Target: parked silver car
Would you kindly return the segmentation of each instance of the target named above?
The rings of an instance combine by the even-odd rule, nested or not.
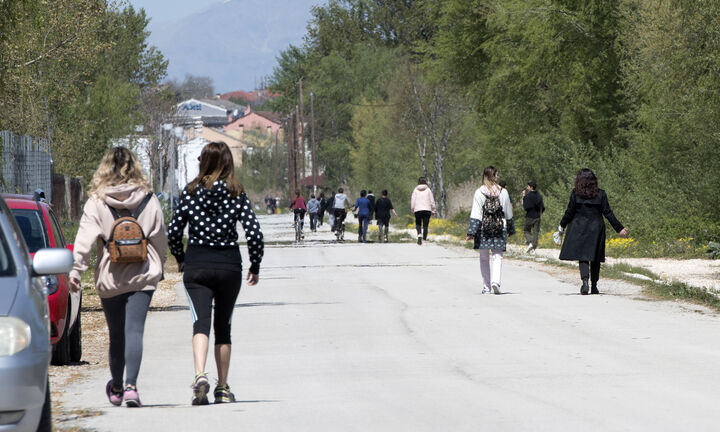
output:
[[[31,259],[20,229],[4,200],[0,197],[0,387],[0,431],[52,431],[52,426],[50,413],[51,409],[48,369],[51,353],[47,289],[40,277],[70,272],[73,262],[72,253],[65,249],[41,249]]]

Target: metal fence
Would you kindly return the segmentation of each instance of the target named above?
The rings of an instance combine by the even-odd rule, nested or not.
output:
[[[52,184],[51,169],[52,157],[51,150],[46,140],[40,140],[21,135],[17,135],[9,131],[0,131],[0,146],[2,153],[1,163],[2,167],[0,182],[0,188],[3,192],[10,193],[32,194],[37,189],[43,189],[48,201],[52,201]]]

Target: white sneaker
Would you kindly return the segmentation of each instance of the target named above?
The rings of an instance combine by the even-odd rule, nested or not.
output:
[[[500,288],[498,284],[492,283],[491,286],[492,290],[496,295],[501,294]]]
[[[487,294],[491,293],[491,289],[487,287],[483,287],[482,292],[482,294]]]
[[[532,244],[529,244],[526,246],[525,253],[530,253],[531,250],[533,250],[533,248]]]

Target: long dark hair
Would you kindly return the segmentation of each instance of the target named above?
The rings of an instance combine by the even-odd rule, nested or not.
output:
[[[583,168],[578,173],[575,180],[574,189],[577,196],[586,199],[592,199],[597,196],[599,191],[597,179],[593,171],[587,168]]]
[[[203,147],[199,160],[199,175],[187,185],[189,193],[194,193],[199,185],[210,190],[216,181],[221,180],[226,183],[232,197],[237,196],[244,192],[243,185],[235,178],[233,156],[227,144],[223,142],[211,142]]]

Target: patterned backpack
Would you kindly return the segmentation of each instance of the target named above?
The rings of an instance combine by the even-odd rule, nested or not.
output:
[[[481,225],[483,237],[499,237],[502,235],[504,227],[504,212],[499,200],[499,196],[491,196],[485,195],[485,201],[482,207],[482,218]]]
[[[143,230],[137,220],[137,218],[144,209],[153,195],[149,192],[140,204],[129,216],[121,217],[115,208],[108,206],[115,220],[111,229],[109,238],[106,244],[110,257],[110,261],[114,263],[132,263],[145,261],[147,257],[147,240]]]

